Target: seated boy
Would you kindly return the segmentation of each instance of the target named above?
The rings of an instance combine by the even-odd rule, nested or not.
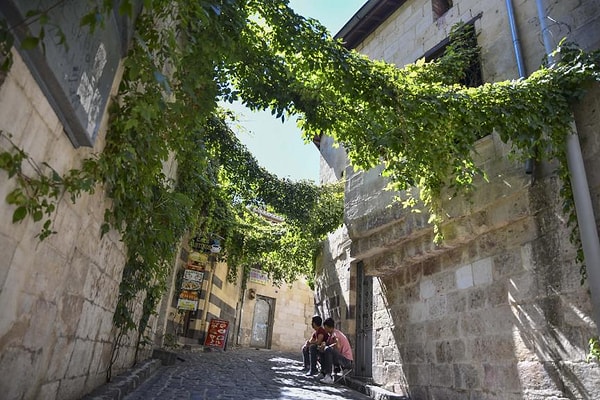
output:
[[[323,323],[325,331],[328,333],[329,337],[327,341],[320,346],[321,356],[321,371],[324,376],[320,381],[324,383],[333,383],[332,370],[334,365],[338,365],[342,368],[350,368],[353,363],[353,359],[352,350],[349,342],[346,336],[340,331],[334,328],[335,324],[333,318],[327,318]]]
[[[328,337],[328,334],[322,326],[322,318],[317,315],[312,317],[311,325],[314,331],[310,339],[307,340],[302,348],[304,367],[303,371],[308,371],[306,375],[310,376],[318,374],[316,363],[318,358],[318,349],[322,343],[325,343]]]

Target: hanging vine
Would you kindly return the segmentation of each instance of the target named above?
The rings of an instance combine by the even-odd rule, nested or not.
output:
[[[561,44],[559,63],[541,68],[526,79],[485,84],[472,89],[455,83],[477,53],[463,43],[468,26],[459,25],[452,33],[449,51],[438,60],[426,63],[421,61],[401,69],[345,49],[317,21],[294,14],[285,0],[189,1],[145,0],[145,11],[136,21],[134,44],[124,62],[125,71],[116,100],[112,102],[105,150],[97,157],[84,160],[81,167],[62,176],[43,163],[30,176],[23,173],[22,163],[33,162],[21,149],[8,145],[0,154],[0,167],[17,180],[17,188],[7,196],[7,203],[15,205],[14,223],[30,216],[35,222],[46,218],[39,236],[43,239],[53,233],[51,218],[58,202],[66,193],[74,200],[102,184],[113,205],[106,213],[102,233],[117,229],[128,250],[114,323],[121,333],[137,330],[139,344],[165,282],[184,231],[203,237],[215,232],[223,237],[233,280],[238,266],[247,268],[260,262],[276,281],[291,281],[300,274],[311,274],[311,261],[319,239],[340,224],[343,208],[339,189],[279,179],[260,167],[228,127],[228,116],[217,109],[218,100],[240,100],[252,109],[271,110],[276,119],[298,114],[306,140],[325,133],[343,145],[354,168],[367,170],[382,164],[394,190],[405,191],[416,185],[437,229],[443,214],[440,192],[449,185],[460,192],[472,188],[474,177],[481,173],[472,159],[473,142],[481,135],[495,131],[524,158],[558,159],[565,211],[575,223],[564,150],[572,119],[570,105],[582,97],[589,82],[600,80],[600,52],[586,53],[571,45]],[[113,10],[109,2],[99,3],[81,22],[91,28],[100,29],[102,16]],[[179,165],[177,181],[171,183],[162,171],[169,154],[175,154]],[[282,216],[285,223],[272,225],[257,217],[251,207],[259,207]],[[4,61],[10,65],[10,27],[0,25]],[[145,300],[142,321],[135,322],[131,307],[141,295]],[[131,16],[131,1],[120,1],[120,11]],[[545,148],[545,152],[533,153],[532,148]]]

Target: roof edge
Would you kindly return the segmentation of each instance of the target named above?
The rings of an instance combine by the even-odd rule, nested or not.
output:
[[[363,41],[393,13],[404,4],[407,0],[368,0],[338,32],[334,37],[336,39],[342,39],[344,47],[348,49],[354,49]]]

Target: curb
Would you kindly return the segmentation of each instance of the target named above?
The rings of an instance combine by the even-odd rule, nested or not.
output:
[[[359,379],[352,377],[347,377],[347,385],[348,387],[366,395],[375,400],[408,400],[411,398],[401,394],[388,391],[378,386],[373,385]]]
[[[373,399],[378,400],[409,400],[409,397],[396,393],[388,391],[377,386],[370,385],[366,385],[365,387],[367,395]]]
[[[117,376],[110,382],[99,387],[82,398],[81,400],[122,400],[127,394],[131,393],[156,372],[162,364],[161,359],[149,359],[141,362],[138,366]]]

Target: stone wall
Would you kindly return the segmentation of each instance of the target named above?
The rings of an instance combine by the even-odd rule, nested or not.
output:
[[[28,218],[17,224],[11,224],[14,207],[3,202],[15,184],[4,172],[0,172],[0,197],[3,203],[0,209],[0,335],[0,391],[6,399],[76,399],[105,381],[112,343],[112,318],[116,303],[122,271],[126,255],[117,232],[110,232],[101,238],[100,233],[104,210],[110,205],[100,189],[94,195],[84,195],[73,205],[67,197],[59,203],[53,227],[58,233],[41,242],[35,237],[41,229],[41,223],[34,223]],[[102,148],[105,128],[101,129],[98,143],[94,149],[84,148],[74,149],[64,132],[61,124],[17,53],[14,53],[15,62],[0,89],[0,129],[13,135],[12,141],[27,152],[36,163],[47,162],[60,173],[79,167],[80,160]],[[114,367],[114,373],[130,365],[133,359],[131,350],[125,349]],[[7,142],[1,142],[4,149],[8,148]]]
[[[391,201],[395,193],[381,192],[387,183],[379,176],[379,169],[357,173],[346,167],[346,225],[350,242],[333,235],[325,249],[316,295],[319,300],[332,297],[340,287],[348,295],[355,285],[344,288],[338,284],[352,278],[356,262],[362,261],[367,275],[373,276],[373,380],[381,386],[414,399],[556,399],[569,398],[592,399],[600,397],[600,370],[597,363],[586,363],[587,340],[596,333],[587,285],[580,285],[580,276],[558,194],[560,183],[553,174],[553,165],[538,165],[534,175],[525,174],[524,165],[508,160],[509,147],[493,133],[476,144],[477,161],[490,177],[490,182],[479,181],[470,202],[458,197],[446,204],[450,216],[443,228],[446,239],[442,245],[435,245],[427,214],[412,214]],[[430,0],[407,1],[356,49],[374,59],[384,59],[399,66],[415,61],[443,40],[454,22],[474,20],[485,82],[518,78],[505,2],[457,0],[447,14],[434,21]],[[551,18],[561,22],[550,27],[556,35],[568,29],[571,38],[590,50],[600,47],[600,8],[595,1],[571,2],[546,1]],[[596,86],[575,111],[596,216],[600,213],[598,162],[600,119],[600,90]],[[527,73],[534,71],[541,64],[544,52],[540,37],[535,0],[513,1]],[[343,149],[324,148],[322,139],[322,154],[332,160],[342,156]],[[346,272],[340,265],[347,250],[350,268]],[[328,178],[341,175],[325,171]]]
[[[197,311],[186,311],[178,312],[177,308],[179,289],[175,285],[180,282],[174,277],[171,288],[164,296],[162,303],[170,305],[163,312],[167,313],[166,336],[172,342],[178,341],[184,344],[191,344],[198,345],[204,343],[209,324],[211,319],[221,319],[229,321],[229,346],[235,337],[237,319],[239,296],[241,285],[239,281],[233,282],[227,282],[228,267],[226,262],[211,260],[211,256],[202,253],[200,265],[204,270],[204,277],[199,295]],[[183,250],[175,274],[181,276],[188,261],[188,252]],[[163,342],[167,346],[173,343]]]
[[[348,233],[345,225],[329,235],[318,263],[315,282],[315,297],[318,315],[325,319],[329,317],[333,318],[336,323],[336,327],[345,333],[352,345],[355,341],[356,326],[355,322],[356,302],[356,279],[351,268],[351,263]]]
[[[273,316],[273,324],[271,328],[271,340],[269,344],[269,348],[282,351],[297,351],[299,359],[301,358],[301,348],[305,341],[312,333],[310,319],[315,313],[313,301],[313,292],[304,279],[300,279],[290,285],[284,284],[276,286],[270,280],[263,283],[249,281],[241,299],[240,329],[237,338],[238,344],[244,347],[251,347],[251,340],[255,310],[257,298],[261,296],[268,299],[272,299],[274,305]]]
[[[531,187],[519,176],[520,164],[513,168],[488,170],[491,176],[502,176],[477,192],[499,200],[474,203],[484,208],[448,223],[445,230],[457,233],[438,247],[431,243],[431,230],[421,227],[407,231],[409,218],[390,220],[388,227],[367,239],[386,250],[364,260],[368,273],[376,277],[374,317],[375,330],[374,351],[375,360],[374,378],[391,390],[408,393],[414,399],[461,399],[467,396],[492,399],[553,398],[596,398],[600,393],[598,365],[585,362],[588,339],[595,333],[587,285],[581,286],[579,271],[574,262],[575,252],[568,239],[568,232],[560,218],[561,206],[557,197],[558,183],[552,176],[539,180]],[[482,147],[495,140],[483,139]],[[496,146],[495,154],[503,155]],[[500,167],[511,163],[496,163]]]
[[[356,279],[351,268],[350,243],[347,229],[345,225],[328,235],[321,254],[318,258],[315,281],[315,298],[316,314],[321,316],[323,320],[329,317],[333,318],[336,323],[336,328],[342,330],[350,340],[351,344],[355,343]],[[346,176],[356,177],[352,169],[348,164],[346,153],[343,147],[335,147],[332,137],[322,135],[320,142],[320,178],[321,184],[329,184],[344,180]]]

